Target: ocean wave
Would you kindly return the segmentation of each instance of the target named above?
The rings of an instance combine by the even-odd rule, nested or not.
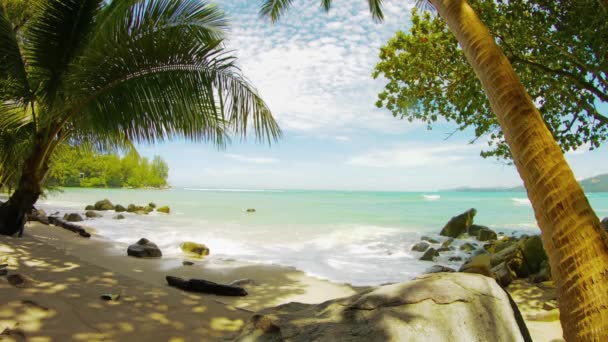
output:
[[[527,198],[511,198],[511,202],[512,201],[514,205],[519,206],[531,206],[531,203],[529,199]]]
[[[213,192],[264,192],[277,193],[281,193],[286,192],[282,190],[278,190],[256,189],[222,189],[200,188],[184,188],[184,190],[188,191],[192,191]]]
[[[422,195],[425,200],[431,201],[435,201],[440,199],[442,197],[439,195],[428,195],[424,194],[426,195]]]

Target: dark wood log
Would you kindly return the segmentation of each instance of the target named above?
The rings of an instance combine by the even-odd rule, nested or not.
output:
[[[169,285],[186,291],[204,293],[226,296],[245,296],[248,294],[246,290],[241,287],[228,285],[219,284],[210,281],[199,279],[194,279],[186,280],[182,278],[170,276],[166,276],[166,279]]]
[[[86,230],[80,226],[70,222],[68,222],[58,217],[54,216],[49,216],[48,219],[50,223],[56,226],[61,227],[68,230],[78,234],[83,237],[87,238],[91,237],[90,233],[86,232]]]

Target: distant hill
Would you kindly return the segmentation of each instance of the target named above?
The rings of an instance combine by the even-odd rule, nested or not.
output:
[[[586,192],[608,192],[608,173],[584,179],[578,182]],[[493,187],[481,188],[463,187],[446,190],[445,191],[477,192],[519,192],[526,191],[522,185],[517,187],[508,188],[504,187]]]

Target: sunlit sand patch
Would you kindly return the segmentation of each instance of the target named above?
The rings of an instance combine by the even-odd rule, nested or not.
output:
[[[220,317],[218,318],[213,318],[210,325],[213,330],[224,331],[237,331],[241,329],[244,325],[244,321],[240,319],[232,320],[228,318],[224,317]]]
[[[85,341],[89,342],[98,341],[105,341],[109,340],[112,336],[110,333],[78,333],[73,335],[73,339],[79,341]]]

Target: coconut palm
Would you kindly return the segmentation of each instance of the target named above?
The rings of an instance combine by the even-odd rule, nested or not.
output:
[[[41,183],[48,170],[50,160],[57,146],[69,142],[118,142],[125,141],[152,143],[174,137],[211,142],[222,146],[231,134],[243,137],[251,133],[259,140],[271,141],[280,136],[280,131],[268,108],[256,91],[241,74],[233,57],[223,49],[222,41],[227,24],[224,14],[214,6],[199,0],[28,0],[32,14],[17,34],[4,8],[4,0],[0,0],[0,131],[15,133],[27,147],[21,161],[20,177],[15,192],[0,208],[0,234],[12,235],[22,227],[24,214],[37,200],[41,193]],[[5,162],[0,168],[0,173],[12,168]]]
[[[455,35],[467,58],[481,82],[509,146],[514,162],[528,192],[549,258],[557,289],[561,319],[565,339],[569,341],[608,341],[608,235],[601,229],[599,220],[574,176],[561,151],[542,119],[539,112],[519,80],[507,58],[496,44],[493,37],[466,0],[429,0],[416,2],[420,6],[432,6],[446,22],[451,32]],[[275,22],[289,6],[292,0],[268,0],[263,3],[260,13]],[[372,16],[377,20],[382,20],[381,0],[368,0]],[[331,7],[331,0],[323,0],[320,5],[327,10]]]

